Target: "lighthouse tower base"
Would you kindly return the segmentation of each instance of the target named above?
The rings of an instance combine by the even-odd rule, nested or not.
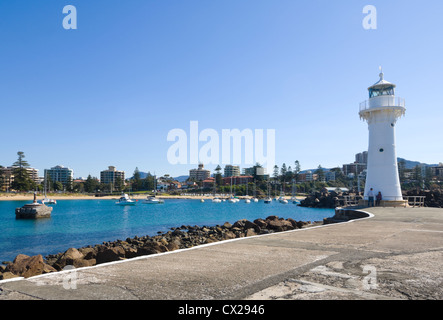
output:
[[[407,200],[395,200],[389,201],[391,200],[381,200],[380,203],[379,207],[409,207],[408,202]],[[368,200],[359,200],[359,206],[368,207],[369,207]]]

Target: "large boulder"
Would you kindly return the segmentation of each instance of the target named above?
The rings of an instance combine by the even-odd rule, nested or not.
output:
[[[99,250],[96,257],[96,263],[99,264],[108,262],[117,261],[123,259],[125,256],[125,250],[121,247],[116,246],[118,247],[104,247],[100,249]]]
[[[267,223],[266,220],[260,218],[255,220],[254,219],[254,223],[262,229],[265,229],[267,227]]]
[[[148,242],[144,244],[144,246],[137,248],[137,255],[141,256],[155,254],[164,252],[169,251],[167,247],[159,242],[154,241],[152,242]]]
[[[295,229],[290,221],[289,221],[282,219],[277,219],[279,218],[274,216],[273,218],[268,220],[269,216],[267,219],[267,228],[278,232],[284,231],[291,230]]]
[[[83,260],[84,256],[80,251],[74,248],[69,248],[68,250],[63,253],[53,265],[56,269],[61,270],[67,265],[71,265],[75,267],[83,266],[83,263],[80,261]]]
[[[235,233],[234,233],[230,231],[225,231],[227,232],[224,232],[222,236],[222,240],[226,240],[235,239],[236,237]]]
[[[246,219],[242,219],[234,223],[233,228],[239,228],[246,231],[247,230],[252,228],[256,233],[260,232],[260,227],[256,224]]]
[[[50,266],[44,262],[42,255],[37,255],[31,257],[23,254],[19,254],[14,260],[12,264],[10,264],[5,268],[5,272],[10,272],[18,276],[24,277],[26,278],[38,275],[57,271],[56,269]]]

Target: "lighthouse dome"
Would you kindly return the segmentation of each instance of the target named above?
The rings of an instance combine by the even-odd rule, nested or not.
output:
[[[396,85],[385,80],[384,79],[384,75],[382,71],[380,74],[380,80],[373,85],[368,88],[369,92],[369,97],[371,98],[384,95],[390,95],[394,96],[395,94],[395,89]]]

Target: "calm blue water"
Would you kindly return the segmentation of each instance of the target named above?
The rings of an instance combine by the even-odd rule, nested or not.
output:
[[[115,200],[59,200],[54,207],[51,218],[36,220],[15,220],[15,208],[22,206],[30,201],[0,201],[0,261],[11,261],[20,253],[31,255],[42,254],[43,256],[64,251],[71,247],[79,248],[89,245],[100,244],[104,241],[124,240],[129,237],[149,235],[156,235],[157,231],[166,232],[172,227],[178,227],[185,225],[213,226],[227,221],[231,223],[241,219],[253,220],[273,215],[285,218],[292,218],[298,221],[319,221],[334,215],[334,209],[316,209],[299,207],[293,204],[281,204],[277,201],[265,205],[263,201],[247,204],[242,201],[234,204],[227,202],[217,203],[207,200],[203,203],[198,200],[171,199],[160,205],[151,205],[138,203],[137,206],[115,206]]]

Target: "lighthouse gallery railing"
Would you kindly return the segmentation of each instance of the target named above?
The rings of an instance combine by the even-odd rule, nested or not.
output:
[[[405,99],[400,97],[394,97],[396,98],[387,99],[383,100],[383,107],[401,107],[405,108]],[[366,100],[362,102],[361,101],[359,110],[360,112],[362,111],[370,109],[370,104],[369,100]]]

